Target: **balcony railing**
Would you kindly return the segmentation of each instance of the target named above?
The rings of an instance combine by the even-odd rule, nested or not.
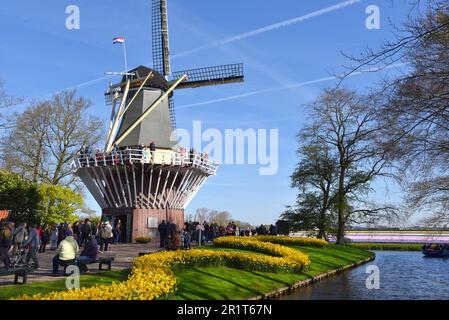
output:
[[[148,149],[128,149],[126,150],[119,150],[111,153],[95,152],[90,152],[80,151],[76,156],[74,162],[74,170],[86,167],[91,167],[110,166],[132,164],[145,164],[162,165],[184,167],[192,167],[197,168],[210,175],[216,175],[219,164],[212,161],[203,155],[198,153],[178,152],[167,150],[161,150],[151,151]]]

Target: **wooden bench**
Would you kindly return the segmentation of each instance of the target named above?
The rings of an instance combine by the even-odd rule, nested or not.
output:
[[[8,270],[4,268],[0,269],[0,277],[14,275],[14,284],[25,284],[27,283],[27,279],[28,273],[32,272],[33,270],[34,269],[23,267],[21,268],[14,268],[8,269]],[[21,277],[23,282],[19,282],[19,277]]]
[[[158,249],[154,251],[148,252],[139,252],[139,257],[140,257],[151,254],[161,252],[166,251],[166,250],[162,248],[163,249]]]
[[[112,267],[112,262],[115,260],[114,257],[101,257],[94,260],[93,260],[86,262],[78,262],[74,260],[73,260],[69,262],[64,261],[60,261],[60,266],[64,267],[64,275],[67,275],[66,271],[67,267],[72,266],[87,265],[99,263],[99,270],[108,270],[110,271]],[[105,269],[103,269],[103,265],[105,265],[108,267]]]

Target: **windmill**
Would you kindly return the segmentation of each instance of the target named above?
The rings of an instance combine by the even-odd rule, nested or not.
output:
[[[175,90],[240,82],[244,81],[243,64],[226,65],[171,72],[167,12],[167,0],[152,0],[152,38],[153,68],[142,66],[123,72],[121,83],[110,85],[105,94],[106,102],[112,109],[104,150],[95,152],[83,149],[75,158],[73,165],[74,174],[80,178],[102,209],[104,218],[122,222],[124,227],[122,238],[129,242],[140,236],[157,236],[157,226],[163,220],[172,222],[181,227],[184,221],[184,210],[208,178],[217,174],[218,165],[201,154],[191,153],[180,147],[172,134],[176,127],[176,121],[173,95]]]

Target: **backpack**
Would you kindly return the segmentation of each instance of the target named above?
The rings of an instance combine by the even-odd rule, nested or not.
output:
[[[1,231],[1,235],[0,240],[3,247],[8,247],[12,244],[13,238],[13,236],[10,228],[4,227]]]
[[[101,229],[100,234],[101,238],[106,239],[112,238],[113,236],[112,232],[111,230],[104,227],[102,228]]]

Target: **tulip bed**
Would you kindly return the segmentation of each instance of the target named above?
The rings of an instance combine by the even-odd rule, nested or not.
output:
[[[316,247],[321,248],[327,246],[328,242],[324,240],[315,238],[303,237],[298,237],[278,236],[256,236],[252,238],[259,241],[266,242],[283,245],[294,246]]]
[[[197,267],[206,267],[223,266],[246,270],[269,272],[299,273],[305,269],[310,263],[308,256],[301,252],[276,244],[270,243],[266,237],[263,241],[256,238],[248,238],[228,237],[215,240],[218,246],[233,248],[264,253],[265,255],[249,252],[213,250],[166,251],[147,255],[135,259],[130,276],[126,281],[114,283],[110,285],[102,285],[88,288],[84,288],[46,294],[39,294],[31,296],[25,295],[17,298],[27,300],[145,300],[162,299],[176,292],[177,282],[174,271]]]
[[[242,237],[223,237],[214,240],[214,247],[231,248],[252,251],[278,257],[282,257],[285,261],[285,262],[290,261],[293,272],[300,272],[311,263],[307,255],[297,250],[269,242],[263,242],[258,239]]]

